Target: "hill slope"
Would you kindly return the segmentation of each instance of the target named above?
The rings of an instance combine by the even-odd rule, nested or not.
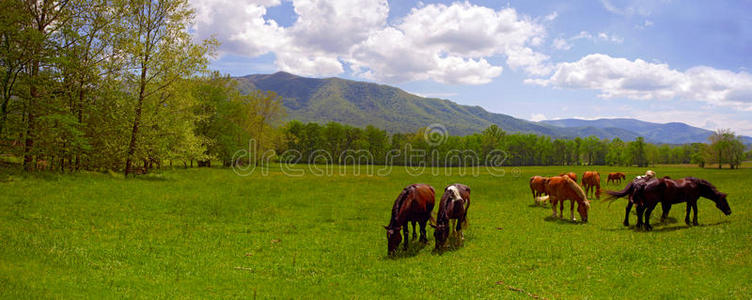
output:
[[[639,136],[644,136],[648,142],[676,144],[698,142],[706,142],[711,131],[679,123],[656,124],[633,119],[608,119],[590,120],[568,119],[533,122],[502,114],[489,112],[481,107],[461,105],[448,100],[420,97],[391,86],[334,78],[306,78],[283,72],[271,74],[260,74],[237,77],[241,91],[246,92],[256,89],[273,91],[283,97],[289,120],[324,123],[334,121],[360,127],[371,125],[385,129],[390,132],[410,132],[436,123],[444,125],[452,135],[465,135],[479,132],[491,125],[495,124],[508,132],[519,132],[567,138],[582,137],[593,135],[601,139],[618,137],[628,142]],[[752,138],[745,137],[745,143],[752,143]]]

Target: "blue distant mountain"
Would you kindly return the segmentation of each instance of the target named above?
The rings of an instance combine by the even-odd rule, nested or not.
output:
[[[711,131],[690,126],[683,123],[656,124],[633,119],[613,119],[587,120],[569,119],[534,122],[517,118],[504,114],[489,112],[478,106],[461,105],[448,100],[422,97],[408,93],[398,88],[385,85],[334,78],[308,78],[282,72],[272,74],[256,74],[235,78],[241,91],[246,92],[256,89],[275,92],[283,97],[288,120],[294,119],[305,122],[325,123],[332,121],[360,127],[371,125],[385,129],[390,132],[413,132],[420,128],[436,123],[444,125],[452,135],[466,135],[479,132],[493,124],[508,132],[531,133],[559,138],[587,137],[593,135],[603,139],[612,139],[616,137],[629,142],[639,136],[644,136],[648,142],[675,144],[698,142],[706,142]],[[752,143],[752,139],[746,138],[745,143]]]

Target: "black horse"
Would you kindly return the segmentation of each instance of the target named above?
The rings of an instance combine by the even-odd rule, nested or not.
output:
[[[715,202],[717,208],[727,215],[732,214],[726,198],[727,194],[720,192],[709,182],[703,179],[692,177],[688,177],[681,179],[675,180],[665,177],[660,179],[648,180],[643,183],[637,183],[631,192],[632,201],[638,205],[637,209],[638,219],[638,227],[644,224],[642,223],[643,213],[645,220],[644,225],[645,230],[652,230],[650,223],[650,216],[657,203],[661,202],[663,210],[662,219],[668,216],[671,205],[686,202],[686,210],[685,223],[688,225],[699,225],[697,218],[697,200],[701,197],[707,198]],[[622,192],[608,193],[616,198],[624,196]],[[692,210],[694,210],[694,215],[691,224],[689,216]]]

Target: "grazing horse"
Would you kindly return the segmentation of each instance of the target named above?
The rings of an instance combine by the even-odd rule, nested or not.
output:
[[[608,174],[607,184],[612,182],[615,184],[620,184],[622,180],[626,178],[626,176],[624,173],[620,172],[614,172]]]
[[[583,175],[582,181],[582,185],[585,190],[587,195],[590,196],[594,192],[596,199],[600,199],[601,190],[600,189],[600,174],[596,171],[586,171]]]
[[[444,246],[449,237],[450,232],[450,219],[455,219],[456,226],[451,226],[455,228],[455,233],[459,236],[460,240],[464,240],[464,236],[462,232],[463,223],[466,227],[466,221],[467,213],[470,203],[470,188],[462,184],[454,184],[446,187],[440,201],[438,213],[435,227],[432,223],[431,226],[435,228],[434,234],[435,238],[435,247],[437,250]]]
[[[545,186],[547,181],[548,181],[548,177],[536,176],[530,177],[530,188],[536,205],[540,205],[541,200],[540,196],[543,194],[546,194]]]
[[[583,222],[588,222],[588,212],[590,207],[590,203],[581,187],[573,180],[568,176],[556,176],[551,178],[550,177],[546,186],[546,190],[549,195],[553,210],[553,216],[557,217],[556,205],[557,201],[560,205],[560,217],[563,218],[563,202],[566,200],[571,200],[571,205],[570,209],[571,215],[571,220],[576,221],[574,214],[574,206],[575,200],[578,204],[578,210]]]
[[[407,221],[411,222],[413,227],[413,237],[415,237],[415,226],[416,220],[420,225],[420,242],[427,242],[426,232],[425,227],[427,222],[431,217],[431,212],[435,203],[435,189],[429,185],[423,184],[413,184],[404,188],[395,201],[393,205],[390,221],[388,226],[384,226],[387,232],[388,246],[388,254],[394,254],[398,246],[402,241],[402,237],[399,231],[404,230],[404,250],[408,248],[409,235]]]
[[[563,176],[566,175],[576,183],[577,183],[577,177],[576,173],[572,172],[567,172],[559,174],[559,176]]]
[[[663,211],[662,216],[662,220],[666,218],[671,207],[671,205],[686,202],[686,209],[685,222],[687,225],[699,225],[697,218],[697,200],[701,197],[707,198],[715,202],[717,208],[727,215],[731,215],[731,210],[726,199],[727,194],[719,192],[711,183],[703,179],[692,177],[688,177],[681,179],[673,180],[668,177],[659,179],[651,180],[646,183],[643,188],[634,191],[633,196],[633,200],[638,206],[638,222],[637,226],[643,225],[646,230],[652,230],[650,223],[650,216],[657,203],[661,202]],[[694,216],[691,224],[690,223],[689,214],[694,209]],[[642,224],[643,213],[645,220]]]

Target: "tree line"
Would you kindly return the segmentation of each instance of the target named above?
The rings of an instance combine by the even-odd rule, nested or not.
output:
[[[290,121],[282,127],[283,143],[279,144],[276,153],[282,154],[281,160],[314,163],[353,163],[341,161],[345,156],[366,152],[370,154],[370,164],[421,164],[429,166],[460,166],[489,164],[488,157],[501,158],[504,165],[524,166],[541,165],[579,165],[646,166],[654,164],[696,164],[703,167],[707,164],[716,164],[720,167],[726,164],[733,168],[739,167],[744,158],[752,155],[752,151],[744,154],[744,146],[739,137],[728,130],[715,131],[709,138],[709,144],[699,143],[680,145],[659,145],[645,142],[644,138],[639,137],[633,141],[625,142],[618,138],[610,139],[600,139],[594,136],[570,139],[557,139],[540,135],[520,133],[507,133],[496,125],[492,125],[480,133],[464,136],[445,136],[441,143],[432,145],[424,127],[413,133],[400,133],[390,134],[373,126],[359,128],[332,122],[324,124]],[[420,151],[421,155],[410,155],[410,150]],[[290,153],[288,157],[284,157],[284,153]]]
[[[187,0],[8,0],[0,2],[0,87],[2,91],[0,106],[0,154],[21,158],[24,170],[44,169],[67,170],[120,170],[127,174],[145,172],[164,163],[206,161],[213,159],[230,161],[231,152],[252,138],[263,140],[273,135],[270,124],[282,114],[281,99],[272,93],[256,92],[241,96],[231,79],[207,71],[208,60],[218,45],[214,40],[194,41],[189,31],[194,14]]]

